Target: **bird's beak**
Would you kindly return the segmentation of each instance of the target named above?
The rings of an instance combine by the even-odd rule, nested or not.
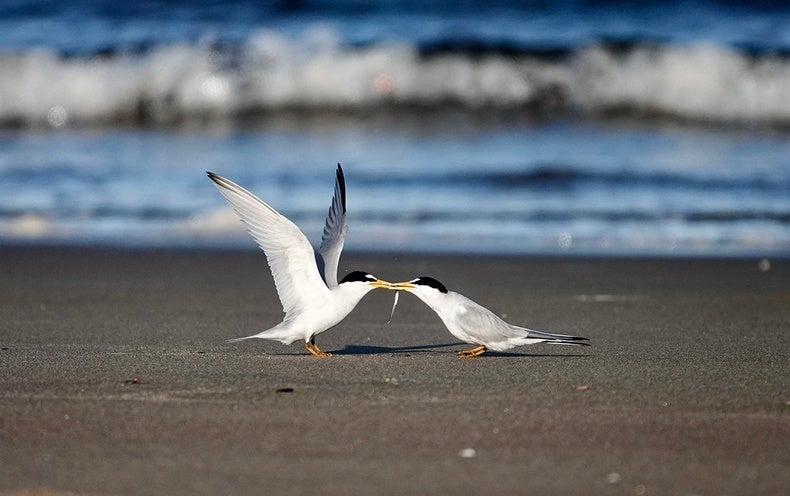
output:
[[[392,289],[392,283],[389,282],[384,280],[378,279],[377,280],[369,283],[367,283],[375,288],[388,289]]]
[[[398,291],[405,290],[407,291],[415,288],[416,286],[410,282],[406,281],[402,282],[394,283],[388,283],[390,284],[388,288],[388,289]]]

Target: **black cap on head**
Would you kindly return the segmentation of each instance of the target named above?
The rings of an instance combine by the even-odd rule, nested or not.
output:
[[[363,271],[353,271],[344,276],[340,282],[340,284],[347,282],[373,282],[377,280],[377,278],[370,274]]]
[[[421,276],[409,282],[413,283],[411,284],[428,286],[436,289],[442,293],[447,293],[448,291],[446,287],[442,283],[435,279],[431,277],[427,276]]]

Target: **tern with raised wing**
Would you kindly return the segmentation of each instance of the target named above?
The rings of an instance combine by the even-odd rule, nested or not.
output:
[[[236,341],[254,338],[277,340],[287,345],[303,338],[307,352],[317,357],[330,356],[316,345],[314,336],[336,325],[346,317],[369,291],[378,288],[389,288],[390,283],[363,271],[350,272],[338,282],[337,271],[347,229],[345,182],[342,167],[338,164],[333,198],[326,220],[319,252],[323,269],[323,279],[318,269],[317,258],[309,241],[296,225],[273,208],[239,185],[212,172],[206,173],[246,226],[248,231],[266,255],[285,316],[282,322],[267,330],[253,335],[231,340]]]
[[[472,349],[459,352],[462,357],[475,357],[488,350],[503,351],[519,346],[539,343],[589,346],[584,337],[548,333],[532,330],[507,323],[489,310],[461,294],[450,291],[440,282],[432,277],[424,276],[406,282],[392,283],[388,289],[399,291],[403,290],[412,293],[435,311],[450,333],[460,340],[476,346]],[[396,298],[392,311],[397,303]]]

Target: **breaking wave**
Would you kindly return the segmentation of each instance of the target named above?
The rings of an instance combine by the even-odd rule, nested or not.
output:
[[[742,172],[737,176],[728,176],[718,171],[711,174],[695,173],[691,171],[676,172],[654,171],[641,171],[629,169],[598,170],[562,164],[538,164],[522,169],[496,171],[482,165],[475,171],[468,170],[461,173],[437,173],[430,171],[412,172],[406,177],[400,177],[394,172],[384,178],[359,174],[355,180],[369,186],[397,186],[408,185],[437,186],[441,185],[495,188],[499,190],[536,188],[543,190],[553,188],[564,189],[578,187],[587,188],[597,186],[612,188],[628,188],[641,187],[654,189],[675,188],[690,190],[731,192],[758,190],[765,192],[781,192],[790,191],[790,177],[786,174],[767,174]]]
[[[70,56],[41,48],[0,54],[0,127],[139,125],[169,125],[195,121],[262,119],[281,111],[320,113],[424,112],[460,109],[473,114],[512,112],[528,116],[582,118],[623,115],[639,119],[665,119],[706,123],[784,127],[790,126],[790,58],[786,54],[749,50],[710,44],[608,43],[554,50],[538,50],[527,47],[488,45],[469,40],[435,43],[429,46],[398,42],[351,46],[342,43],[332,31],[317,31],[296,40],[268,30],[237,44],[199,43],[146,46],[136,50],[108,50],[89,56]]]

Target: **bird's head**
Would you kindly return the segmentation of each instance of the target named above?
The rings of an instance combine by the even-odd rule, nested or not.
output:
[[[370,289],[380,288],[389,289],[392,283],[379,279],[373,275],[362,271],[353,271],[344,276],[338,285],[366,285],[370,287]]]
[[[448,291],[446,287],[439,281],[434,278],[427,276],[421,276],[419,277],[408,281],[396,283],[390,283],[388,289],[399,291],[400,290],[410,291],[416,294],[435,294],[436,292],[446,294]]]
[[[398,300],[398,292],[403,290],[412,293],[436,311],[439,312],[443,302],[447,300],[442,296],[448,293],[447,288],[439,281],[431,277],[426,276],[422,276],[411,280],[397,283],[390,283],[388,289],[396,291],[395,299],[391,310],[390,319],[391,320],[395,310]]]

